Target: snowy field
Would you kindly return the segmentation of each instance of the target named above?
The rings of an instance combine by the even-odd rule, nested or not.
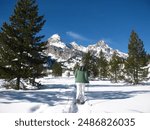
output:
[[[132,113],[145,113],[150,112],[150,82],[144,85],[133,86],[123,83],[114,84],[108,81],[90,81],[90,82],[85,89],[86,91],[86,103],[83,105],[78,105],[72,104],[75,96],[75,83],[73,77],[67,78],[69,77],[58,78],[46,77],[38,80],[45,86],[39,90],[18,90],[20,91],[12,90],[8,90],[4,88],[0,88],[0,113],[123,113],[127,112]],[[0,87],[2,83],[0,80]]]

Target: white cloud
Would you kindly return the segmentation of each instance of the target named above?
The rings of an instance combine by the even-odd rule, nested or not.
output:
[[[66,34],[74,39],[84,41],[89,41],[87,42],[91,41],[91,40],[81,35],[71,31],[67,31],[69,32],[66,32]]]

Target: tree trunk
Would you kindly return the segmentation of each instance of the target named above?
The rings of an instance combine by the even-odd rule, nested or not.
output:
[[[115,83],[117,83],[117,73],[115,69]]]
[[[19,90],[20,88],[20,77],[17,77],[16,86],[16,90]]]
[[[32,84],[34,87],[35,83],[35,77],[33,77]]]
[[[133,82],[134,85],[136,85],[136,69],[134,67],[133,77],[134,81]]]
[[[139,71],[137,66],[136,71],[136,84],[139,84]]]

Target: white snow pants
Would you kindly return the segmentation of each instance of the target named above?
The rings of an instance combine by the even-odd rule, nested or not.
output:
[[[80,101],[84,101],[85,99],[84,95],[85,97],[85,83],[76,83],[76,99],[79,99]]]

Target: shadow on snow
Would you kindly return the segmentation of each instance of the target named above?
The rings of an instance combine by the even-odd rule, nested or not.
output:
[[[17,102],[17,101],[22,102],[41,103],[47,104],[50,106],[54,106],[58,104],[62,104],[66,103],[69,100],[73,100],[74,98],[75,92],[73,91],[74,89],[74,85],[69,85],[53,84],[47,85],[49,84],[43,86],[43,88],[39,90],[35,90],[17,91],[0,91],[0,98],[3,98],[9,100],[8,102],[0,102],[0,103],[4,103],[7,104]],[[150,92],[150,91],[129,91],[125,92],[121,91],[89,91],[85,93],[87,94],[86,95],[89,100],[95,100],[106,99],[110,100],[119,99],[123,99],[130,98],[136,95],[136,94],[140,94],[148,92]],[[112,85],[105,85],[108,87],[112,87]],[[101,85],[96,85],[98,86],[103,86]],[[95,86],[95,85],[92,85],[92,87]],[[120,87],[124,87],[122,86],[120,85]],[[46,90],[47,88],[47,92]],[[66,102],[64,102],[65,100]]]
[[[44,103],[49,105],[50,106],[54,106],[58,104],[58,103],[60,104],[65,102],[63,101],[69,101],[67,100],[72,99],[73,87],[74,86],[70,86],[68,90],[66,86],[67,85],[48,85],[50,86],[45,86],[45,88],[38,90],[31,90],[17,91],[13,90],[15,91],[7,90],[9,91],[0,91],[0,96],[1,100],[3,98],[8,100],[11,102],[1,102],[0,100],[0,103],[10,104],[11,103],[17,103],[18,101],[21,102],[21,101],[24,102],[41,103]],[[53,89],[55,88],[57,90],[51,91],[49,90]],[[49,91],[44,91],[42,90],[46,89]]]
[[[150,92],[150,91],[130,91],[126,92],[118,91],[98,91],[92,92],[94,91],[88,91],[86,94],[87,98],[90,100],[95,100],[106,99],[110,100],[119,99],[123,99],[130,98],[136,95],[136,94],[140,94]]]

